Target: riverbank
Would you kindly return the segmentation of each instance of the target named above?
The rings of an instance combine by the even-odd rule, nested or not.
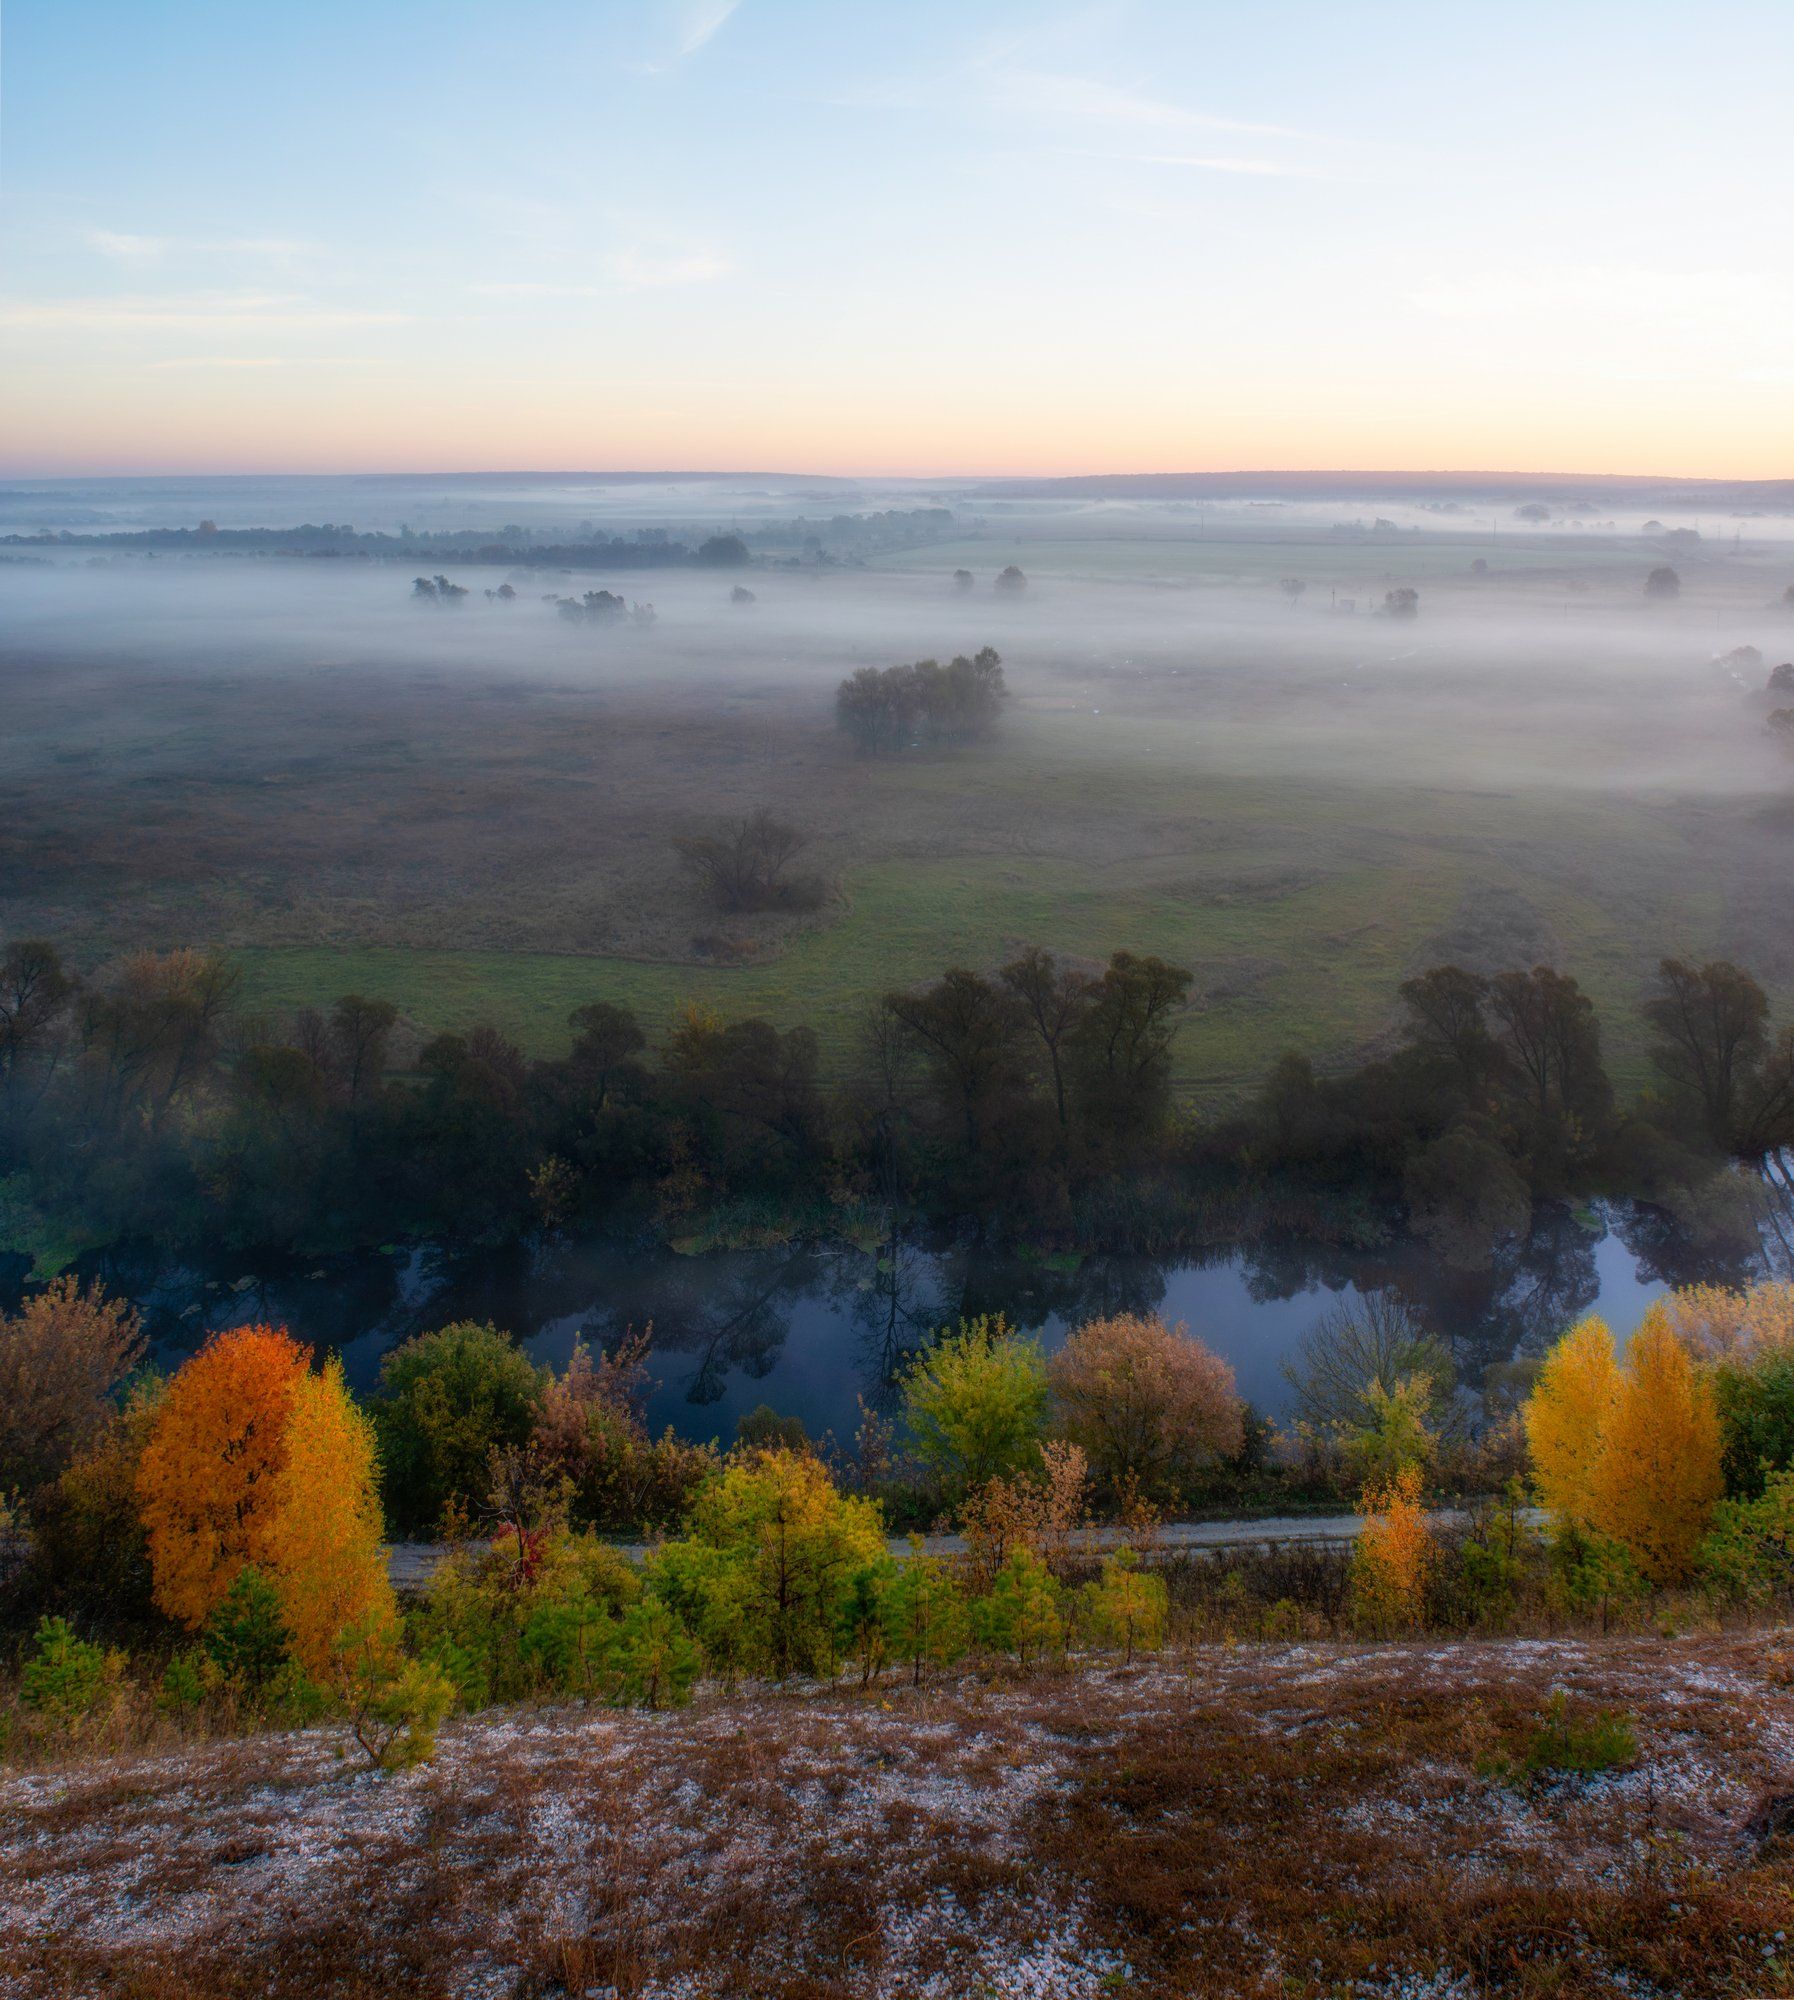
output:
[[[490,1712],[449,1725],[434,1764],[393,1777],[346,1769],[325,1729],[90,1762],[0,1781],[0,1989],[17,2000],[125,1992],[199,2000],[334,2000],[334,1996],[638,1996],[638,2000],[935,2000],[981,1992],[998,2000],[1078,2000],[1106,1993],[1375,1997],[1522,1993],[1729,1996],[1787,1990],[1794,1868],[1773,1798],[1794,1786],[1785,1634],[1366,1646],[1197,1647],[1149,1664],[963,1678],[925,1686],[722,1694],[672,1714],[562,1708]],[[1631,1752],[1596,1774],[1516,1776],[1501,1760],[1531,1741],[1557,1693],[1572,1717],[1619,1716],[1634,1736]]]

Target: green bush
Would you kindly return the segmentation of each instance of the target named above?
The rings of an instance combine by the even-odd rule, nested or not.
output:
[[[25,1705],[63,1728],[74,1729],[114,1695],[122,1678],[123,1656],[79,1638],[64,1618],[42,1617],[34,1635],[34,1645],[21,1670],[21,1697]]]
[[[220,1674],[254,1694],[267,1688],[287,1661],[290,1638],[275,1585],[250,1565],[242,1568],[208,1620],[201,1638],[204,1650]]]
[[[882,1521],[875,1502],[839,1493],[822,1462],[807,1453],[768,1449],[735,1457],[701,1491],[691,1510],[686,1539],[657,1549],[646,1566],[648,1584],[701,1638],[713,1667],[726,1678],[740,1669],[781,1680],[793,1673],[829,1675],[836,1669],[845,1606],[857,1572],[886,1554]]]
[[[1769,1471],[1755,1498],[1730,1498],[1719,1503],[1708,1532],[1697,1553],[1697,1571],[1703,1581],[1724,1596],[1740,1602],[1762,1604],[1794,1589],[1794,1470]]]
[[[628,1558],[590,1534],[563,1534],[547,1542],[527,1578],[506,1556],[487,1546],[461,1550],[438,1568],[409,1622],[416,1654],[444,1674],[461,1706],[470,1709],[542,1695],[575,1694],[589,1698],[610,1690],[616,1627],[641,1592],[641,1578]]]
[[[522,1446],[530,1436],[544,1392],[545,1376],[506,1335],[489,1325],[464,1322],[413,1337],[392,1351],[382,1364],[380,1389],[369,1405],[379,1438],[387,1517],[402,1533],[427,1534],[435,1531],[451,1507],[472,1515],[483,1505],[489,1481],[488,1460],[493,1447]]]
[[[923,1554],[918,1537],[912,1537],[909,1556],[895,1571],[881,1592],[880,1608],[890,1655],[896,1663],[909,1669],[913,1683],[919,1685],[926,1669],[946,1667],[965,1652],[970,1637],[966,1601],[942,1560]]]
[[[174,1716],[189,1716],[202,1706],[208,1693],[208,1673],[211,1663],[203,1648],[189,1647],[174,1654],[168,1661],[160,1678],[155,1699],[158,1709]]]
[[[1767,1475],[1794,1467],[1794,1347],[1778,1344],[1747,1358],[1727,1357],[1715,1367],[1712,1378],[1722,1433],[1722,1451],[1727,1493],[1750,1499],[1763,1494]]]
[[[622,1620],[615,1645],[616,1687],[620,1700],[653,1708],[684,1704],[702,1666],[702,1653],[672,1609],[652,1592],[639,1599]]]
[[[1500,1782],[1525,1785],[1563,1776],[1590,1776],[1632,1765],[1639,1755],[1636,1733],[1630,1718],[1616,1710],[1580,1714],[1572,1711],[1567,1693],[1560,1689],[1550,1696],[1537,1725],[1518,1747],[1489,1752],[1477,1760],[1479,1773]]]
[[[1060,1587],[1037,1556],[1024,1545],[1013,1550],[996,1576],[988,1593],[972,1602],[970,1609],[973,1633],[981,1646],[992,1652],[1012,1652],[1022,1666],[1061,1643],[1065,1635]]]

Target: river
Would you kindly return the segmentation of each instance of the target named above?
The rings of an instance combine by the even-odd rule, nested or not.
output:
[[[966,1245],[902,1241],[878,1254],[835,1242],[687,1255],[611,1241],[581,1241],[459,1259],[417,1248],[272,1274],[106,1269],[107,1282],[139,1300],[157,1360],[172,1365],[213,1327],[270,1320],[323,1349],[338,1349],[358,1390],[375,1386],[383,1354],[407,1334],[462,1318],[489,1320],[515,1334],[538,1359],[562,1366],[579,1337],[598,1347],[634,1328],[651,1328],[649,1419],[691,1438],[732,1437],[738,1417],[762,1404],[846,1443],[857,1426],[860,1400],[889,1407],[891,1377],[908,1352],[963,1316],[1000,1312],[1051,1348],[1085,1318],[1121,1309],[1154,1311],[1186,1325],[1233,1363],[1241,1392],[1263,1416],[1285,1418],[1292,1398],[1281,1367],[1322,1314],[1342,1299],[1393,1288],[1452,1349],[1464,1388],[1477,1391],[1491,1368],[1540,1352],[1575,1318],[1595,1310],[1622,1340],[1670,1282],[1742,1281],[1761,1272],[1755,1259],[1718,1265],[1690,1253],[1656,1211],[1616,1203],[1540,1210],[1531,1238],[1478,1271],[1456,1270],[1412,1240],[1369,1251],[1266,1240],[1200,1258],[1044,1257]]]

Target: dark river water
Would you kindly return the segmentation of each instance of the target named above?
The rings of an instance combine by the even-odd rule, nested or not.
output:
[[[1597,1310],[1622,1339],[1670,1282],[1741,1281],[1761,1271],[1757,1259],[1717,1266],[1690,1254],[1654,1211],[1608,1204],[1541,1211],[1531,1239],[1477,1273],[1452,1269],[1416,1242],[1367,1253],[1267,1240],[1203,1258],[1162,1260],[1122,1255],[1048,1260],[990,1249],[903,1242],[877,1256],[839,1242],[690,1256],[594,1240],[459,1261],[418,1249],[278,1276],[109,1268],[101,1274],[140,1302],[157,1359],[173,1365],[213,1327],[270,1320],[319,1347],[338,1350],[356,1387],[373,1388],[384,1352],[411,1333],[462,1318],[489,1320],[515,1334],[538,1359],[562,1365],[580,1336],[596,1347],[634,1328],[652,1328],[650,1421],[694,1438],[732,1437],[738,1416],[762,1404],[801,1419],[812,1435],[852,1439],[860,1402],[889,1406],[891,1375],[909,1351],[963,1316],[1000,1311],[1051,1347],[1081,1321],[1110,1310],[1148,1310],[1184,1323],[1234,1364],[1241,1393],[1265,1416],[1285,1417],[1291,1397],[1280,1367],[1315,1321],[1341,1298],[1392,1288],[1451,1346],[1465,1387],[1478,1388],[1488,1367],[1542,1351],[1576,1317]]]

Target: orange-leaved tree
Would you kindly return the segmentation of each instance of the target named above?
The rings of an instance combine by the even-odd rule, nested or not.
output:
[[[155,1602],[166,1614],[195,1629],[202,1625],[246,1564],[272,1573],[273,1533],[291,1413],[310,1354],[282,1328],[253,1326],[217,1333],[175,1373],[163,1397],[136,1475],[139,1504],[151,1559]]]
[[[1591,1525],[1628,1548],[1646,1575],[1656,1583],[1672,1582],[1686,1576],[1723,1488],[1721,1431],[1711,1382],[1697,1366],[1665,1311],[1653,1306],[1629,1341],[1623,1375],[1606,1425],[1592,1481]]]
[[[1351,1573],[1354,1612],[1360,1624],[1376,1635],[1384,1635],[1421,1624],[1424,1616],[1427,1591],[1439,1554],[1422,1502],[1422,1474],[1417,1464],[1404,1464],[1383,1484],[1365,1486],[1359,1509],[1366,1517],[1353,1550]]]
[[[1578,1323],[1558,1341],[1544,1361],[1523,1415],[1535,1482],[1545,1505],[1563,1521],[1583,1528],[1593,1523],[1595,1474],[1621,1378],[1611,1334],[1604,1322],[1591,1315]]]
[[[340,1361],[333,1357],[319,1374],[305,1374],[297,1382],[286,1423],[283,1459],[274,1477],[273,1509],[262,1544],[269,1573],[278,1591],[294,1657],[313,1678],[324,1679],[344,1668],[337,1644],[347,1631],[387,1645],[397,1640],[399,1618],[386,1567],[376,1445],[371,1421],[356,1407],[345,1384]]]

